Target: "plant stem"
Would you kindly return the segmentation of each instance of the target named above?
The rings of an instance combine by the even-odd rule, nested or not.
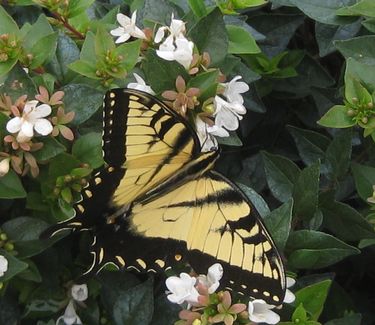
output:
[[[78,38],[83,40],[85,37],[84,35],[77,30],[72,26],[69,23],[67,19],[58,13],[56,12],[52,12],[52,15],[59,21],[63,24],[63,26],[71,32]]]

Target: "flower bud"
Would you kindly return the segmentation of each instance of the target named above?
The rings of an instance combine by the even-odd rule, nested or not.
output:
[[[64,177],[64,182],[67,183],[71,182],[73,178],[71,175],[67,175],[65,176]]]
[[[356,115],[356,114],[355,110],[351,109],[350,108],[347,112],[347,115],[350,117],[352,117]]]
[[[0,177],[2,177],[8,173],[10,168],[10,158],[6,158],[2,160],[1,159],[0,166]]]
[[[372,109],[374,106],[372,102],[370,102],[367,104],[367,108]]]
[[[0,53],[0,62],[6,62],[9,58],[8,54],[3,52],[4,53]]]
[[[352,99],[353,104],[354,103],[358,103],[358,98],[354,97]]]
[[[14,244],[10,242],[7,242],[4,246],[5,250],[9,251],[13,251],[14,249]]]
[[[368,118],[367,117],[363,117],[361,120],[363,124],[367,124],[368,122]]]
[[[5,233],[1,233],[0,236],[0,240],[5,241],[8,239],[7,235]]]
[[[6,41],[9,39],[9,34],[1,34],[0,37],[1,40]]]

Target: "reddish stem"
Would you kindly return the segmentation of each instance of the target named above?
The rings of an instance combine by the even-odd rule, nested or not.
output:
[[[59,14],[60,13],[52,12],[52,15],[63,24],[63,26],[69,30],[71,32],[78,38],[83,40],[86,37],[67,22],[69,21],[64,17]]]

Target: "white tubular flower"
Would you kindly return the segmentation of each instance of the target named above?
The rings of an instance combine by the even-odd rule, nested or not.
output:
[[[166,285],[170,293],[167,297],[169,301],[173,303],[182,304],[183,302],[187,302],[193,305],[198,303],[198,298],[199,294],[195,286],[196,282],[196,278],[192,277],[185,273],[180,273],[180,277],[174,276],[169,277],[166,281]]]
[[[215,114],[214,112],[215,120],[215,124],[219,127],[225,127],[226,129],[231,131],[236,130],[239,126],[239,121],[237,121],[242,119],[242,115],[246,113],[246,109],[241,103],[235,102],[228,102],[216,95],[214,100],[215,110]]]
[[[286,289],[285,297],[283,302],[286,303],[290,303],[294,302],[295,298],[295,295],[288,289]],[[288,288],[292,287],[295,283],[296,282],[295,279],[288,277],[286,277],[286,284],[287,288]]]
[[[0,277],[4,276],[5,273],[8,269],[8,260],[2,255],[0,255]]]
[[[5,175],[9,172],[10,166],[10,158],[6,158],[0,161],[0,177],[1,177]]]
[[[230,82],[222,84],[225,88],[224,91],[224,95],[228,100],[230,103],[234,102],[242,104],[245,103],[241,94],[247,92],[249,89],[249,87],[245,82],[241,81],[236,81],[238,80],[242,78],[242,77],[238,75],[238,76],[234,77]]]
[[[34,130],[41,135],[45,136],[51,133],[53,129],[51,122],[43,117],[47,117],[51,112],[52,110],[50,106],[46,104],[44,104],[37,106],[38,102],[37,100],[27,101],[26,103],[21,117],[14,117],[7,123],[6,128],[10,133],[17,133],[18,131],[17,140],[19,142],[24,142],[30,140],[34,135]]]
[[[267,304],[264,300],[260,299],[256,299],[254,300],[249,302],[248,308],[249,318],[252,322],[259,323],[276,324],[280,321],[280,317],[278,314],[271,310],[271,309],[275,307],[275,306]]]
[[[146,39],[146,36],[142,30],[135,25],[136,21],[136,12],[135,10],[130,18],[125,15],[121,13],[117,14],[117,20],[120,25],[121,26],[117,28],[110,31],[111,35],[118,37],[115,43],[122,43],[127,41],[131,36],[137,38],[142,39]]]
[[[129,83],[127,86],[127,88],[129,88],[143,91],[152,95],[155,95],[155,93],[150,86],[146,85],[145,81],[137,74],[135,73],[133,73],[133,75],[136,80],[137,81],[133,83]]]
[[[198,116],[197,117],[195,121],[196,125],[196,132],[200,141],[201,146],[201,150],[202,152],[206,152],[214,150],[216,150],[218,146],[218,143],[216,139],[210,134],[209,130],[211,127],[206,123]]]
[[[58,318],[56,322],[56,325],[59,325],[61,320],[63,321],[65,325],[82,324],[82,322],[78,315],[77,314],[74,307],[74,303],[72,299],[71,299],[68,304],[65,310],[64,315]]]
[[[83,285],[73,285],[71,289],[71,294],[73,299],[80,302],[86,300],[88,296],[88,289],[86,284],[81,284]]]
[[[160,43],[161,41],[165,36],[165,31],[169,31],[170,35],[168,36],[166,41],[173,41],[178,38],[185,38],[186,29],[185,26],[185,22],[184,22],[180,20],[174,19],[174,15],[172,12],[171,22],[170,27],[164,26],[160,27],[157,32],[154,39],[155,43]]]
[[[219,280],[220,281],[223,275],[223,269],[221,264],[217,263],[213,264],[208,270],[207,276],[203,275],[198,276],[198,281],[199,281],[204,285],[207,287],[209,295],[215,292],[219,286],[220,284]]]
[[[185,69],[188,69],[193,59],[193,54],[194,42],[189,41],[185,38],[180,38],[175,41],[175,46],[172,41],[173,40],[168,40],[160,45],[159,50],[156,51],[157,55],[165,60],[172,61],[176,61],[185,67]]]

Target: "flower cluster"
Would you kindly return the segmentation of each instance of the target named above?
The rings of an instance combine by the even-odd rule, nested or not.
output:
[[[218,262],[209,268],[207,275],[192,276],[186,273],[182,273],[178,276],[172,276],[166,279],[167,293],[167,297],[170,302],[187,306],[179,313],[180,321],[176,322],[175,325],[189,325],[194,324],[206,325],[220,323],[227,325],[238,324],[250,324],[249,321],[257,323],[277,324],[280,320],[279,315],[272,310],[277,306],[270,305],[261,299],[254,299],[249,301],[247,305],[243,303],[238,303],[232,304],[232,299],[229,291],[221,291],[216,293],[223,275],[223,268]],[[285,295],[284,303],[292,303],[295,299],[294,295],[288,288]],[[294,286],[295,280],[291,278],[287,278],[287,288]]]
[[[60,322],[62,321],[64,325],[82,324],[82,322],[76,311],[76,305],[80,305],[84,307],[85,306],[83,302],[88,298],[88,289],[86,283],[81,285],[74,285],[72,286],[69,294],[70,298],[67,304],[64,314],[57,319],[56,324],[57,325],[63,324]]]
[[[10,133],[3,138],[5,150],[0,153],[0,177],[8,173],[11,167],[17,174],[24,175],[30,171],[31,175],[35,178],[39,173],[39,169],[37,161],[33,154],[35,151],[39,151],[43,146],[43,142],[37,142],[38,137],[44,137],[50,135],[57,137],[60,133],[63,138],[72,141],[74,138],[73,132],[65,125],[73,120],[74,116],[74,112],[66,113],[64,112],[62,99],[64,95],[63,91],[58,91],[50,96],[46,88],[41,86],[34,100],[28,100],[26,95],[21,96],[13,103],[9,96],[3,94],[0,98],[0,110],[11,118],[6,125],[6,130]]]
[[[235,131],[239,126],[239,121],[246,112],[242,94],[249,90],[248,85],[241,80],[242,76],[235,76],[231,81],[224,83],[225,77],[218,68],[210,67],[210,55],[205,52],[200,55],[195,45],[187,36],[186,25],[184,21],[175,18],[172,13],[170,26],[162,26],[157,29],[152,42],[148,39],[148,44],[153,44],[156,48],[156,54],[164,60],[177,62],[183,66],[189,76],[196,76],[201,72],[218,71],[218,78],[216,84],[216,92],[209,98],[202,102],[198,99],[202,94],[202,90],[198,87],[189,87],[188,82],[180,74],[175,81],[175,89],[166,89],[161,94],[163,100],[180,114],[190,120],[195,121],[195,126],[203,151],[207,151],[217,148],[218,143],[215,137],[230,137],[229,131]],[[120,26],[110,32],[117,37],[116,43],[126,42],[132,37],[146,40],[146,30],[142,30],[136,26],[136,11],[130,18],[122,14],[116,15]],[[135,81],[128,84],[127,88],[139,89],[155,96],[155,92],[140,75],[133,73]]]

